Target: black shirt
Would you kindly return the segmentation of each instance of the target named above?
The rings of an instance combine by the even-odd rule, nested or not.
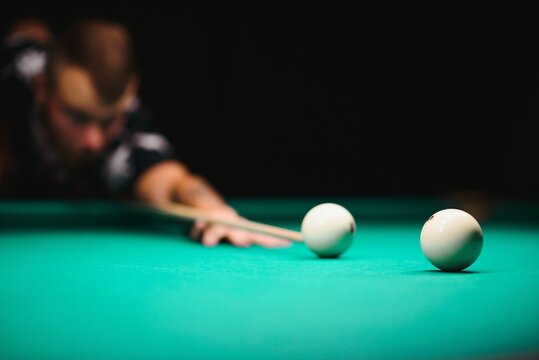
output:
[[[5,42],[0,50],[0,133],[0,141],[8,142],[0,147],[0,159],[4,156],[4,161],[0,161],[0,194],[9,197],[75,197],[119,195],[129,195],[137,178],[148,168],[158,163],[174,157],[173,147],[157,129],[152,114],[141,106],[137,98],[132,99],[128,108],[126,125],[120,135],[110,144],[95,162],[75,171],[63,165],[55,153],[45,128],[44,119],[35,101],[31,86],[32,79],[45,71],[48,54],[46,48],[34,42],[20,39],[12,39]],[[12,155],[8,162],[15,164],[9,173],[6,164],[7,151]]]

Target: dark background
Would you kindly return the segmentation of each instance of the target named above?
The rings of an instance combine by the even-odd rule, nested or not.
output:
[[[72,20],[84,16],[98,16],[124,22],[134,37],[142,79],[140,98],[159,115],[162,126],[178,151],[178,155],[192,170],[205,176],[226,196],[438,195],[468,189],[495,196],[537,198],[538,174],[537,75],[535,14],[526,2],[444,2],[387,3],[362,5],[333,2],[278,5],[274,3],[231,4],[198,1],[184,3],[82,2],[66,7],[51,2],[11,4],[0,15],[2,30],[20,16],[38,16],[48,21],[57,32]]]

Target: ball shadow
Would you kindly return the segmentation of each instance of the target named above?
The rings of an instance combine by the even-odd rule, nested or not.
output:
[[[303,261],[330,262],[334,262],[351,261],[358,260],[358,258],[348,256],[342,257],[334,257],[324,258],[318,257],[315,255],[312,256],[304,255],[302,256],[301,256],[290,258],[290,260],[299,261]]]
[[[474,271],[470,270],[454,271],[444,271],[437,269],[431,269],[429,270],[420,270],[404,272],[403,274],[414,275],[422,275],[445,276],[457,276],[468,275],[481,274],[490,273],[487,271]]]

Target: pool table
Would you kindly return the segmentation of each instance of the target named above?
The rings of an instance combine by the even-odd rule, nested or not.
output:
[[[353,245],[340,259],[319,259],[301,242],[284,249],[238,248],[224,244],[208,249],[187,237],[190,224],[173,217],[149,212],[115,201],[34,200],[0,202],[0,359],[392,359],[531,359],[539,357],[539,206],[535,203],[499,202],[494,208],[483,223],[484,247],[479,259],[463,273],[443,273],[434,268],[422,254],[418,236],[427,217],[441,209],[454,206],[449,200],[436,198],[237,198],[229,201],[242,215],[259,222],[299,231],[303,215],[318,202],[337,202],[351,211],[358,225]]]

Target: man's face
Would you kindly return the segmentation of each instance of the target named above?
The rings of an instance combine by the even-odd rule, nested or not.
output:
[[[88,72],[82,68],[74,66],[62,66],[57,73],[56,85],[53,91],[46,97],[45,108],[47,119],[47,124],[55,146],[68,166],[75,167],[83,166],[99,157],[105,148],[121,131],[125,123],[125,110],[129,100],[134,92],[130,85],[125,94],[114,104],[103,104]]]

